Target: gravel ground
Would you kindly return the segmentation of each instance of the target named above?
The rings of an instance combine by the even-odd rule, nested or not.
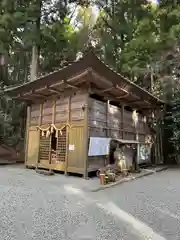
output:
[[[100,196],[104,195],[107,199],[111,195],[111,199],[118,207],[131,214],[149,226],[155,231],[162,235],[168,240],[180,240],[180,169],[169,169],[169,170],[157,173],[156,174],[139,179],[107,190],[100,193]]]
[[[179,189],[180,183],[180,170],[169,170],[120,185],[110,189],[95,193],[90,193],[79,190],[74,187],[75,181],[77,187],[81,188],[80,179],[72,181],[73,178],[61,176],[45,176],[35,173],[35,171],[17,167],[9,166],[0,168],[0,240],[65,240],[97,239],[108,240],[132,240],[147,239],[148,232],[153,237],[148,239],[165,240],[171,240],[180,239],[180,193]]]
[[[116,219],[105,211],[97,206],[96,201],[82,192],[79,193],[78,190],[73,190],[69,187],[64,185],[64,181],[57,183],[57,177],[46,177],[38,174],[34,171],[16,167],[0,167],[0,214],[1,218],[0,223],[0,239],[5,240],[28,240],[32,239],[37,240],[59,240],[94,239],[110,239],[108,240],[123,239],[127,240],[134,239],[138,239],[136,233],[134,233],[130,227],[127,227],[125,223]]]

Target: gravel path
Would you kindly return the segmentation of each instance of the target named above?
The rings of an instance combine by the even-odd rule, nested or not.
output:
[[[46,177],[35,173],[35,171],[16,167],[2,167],[0,170],[0,214],[1,218],[0,223],[0,239],[5,240],[28,240],[32,239],[37,240],[59,240],[98,239],[107,239],[116,240],[123,239],[127,240],[134,239],[138,239],[136,233],[133,232],[131,228],[127,227],[125,223],[116,219],[105,211],[97,206],[96,202],[92,198],[85,194],[72,189],[59,181],[59,185],[52,177]]]
[[[120,185],[110,189],[95,193],[88,193],[79,189],[83,189],[79,179],[74,181],[70,178],[59,175],[55,176],[45,176],[37,174],[34,170],[29,170],[19,167],[8,166],[8,167],[0,167],[0,240],[76,240],[86,239],[109,240],[118,240],[122,239],[127,240],[151,239],[158,240],[180,240],[180,193],[179,189],[180,183],[180,170],[170,170],[159,173]]]
[[[149,176],[115,187],[99,193],[99,196],[109,198],[111,195],[111,201],[118,206],[118,207],[131,214],[153,229],[155,231],[166,238],[168,240],[180,240],[180,169],[169,169],[169,170],[157,173],[153,175]]]

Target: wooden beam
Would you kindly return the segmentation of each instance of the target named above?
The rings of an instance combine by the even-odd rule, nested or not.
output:
[[[63,80],[63,82],[65,85],[65,86],[77,89],[78,89],[80,88],[76,86],[69,83],[68,84],[68,80]]]
[[[124,93],[129,94],[127,93],[132,94],[130,93],[126,90],[122,88],[118,85],[116,85],[116,89],[117,89],[124,92]]]
[[[26,96],[24,97],[28,96],[29,97],[35,97],[33,96],[40,98],[45,98],[49,97],[45,95],[40,93],[36,93],[35,91],[31,90],[31,91],[24,93],[23,93],[22,97]]]
[[[64,84],[63,80],[59,81],[59,82],[46,86],[46,88],[55,88],[61,86],[65,85]]]
[[[12,97],[13,100],[22,101],[29,102],[31,104],[32,103],[32,99],[30,99],[27,97],[23,97],[22,95],[18,94],[18,96]]]
[[[89,81],[94,82],[93,79],[97,81],[99,78],[100,80],[104,85],[105,83],[105,86],[110,87],[112,86],[112,82],[111,82],[102,76],[98,74],[98,73],[93,70],[91,72],[92,80]]]
[[[85,70],[84,72],[70,78],[66,80],[62,79],[60,80],[56,83],[54,83],[48,86],[50,88],[54,88],[59,87],[64,85],[65,87],[65,85],[73,88],[77,88],[79,87],[75,86],[72,84],[70,83],[78,79],[81,79],[82,77],[83,81],[85,81],[84,78],[88,73],[89,69]]]
[[[73,81],[79,79],[83,79],[81,80],[85,81],[85,77],[88,76],[89,72],[93,70],[91,68],[87,68],[86,70],[81,73],[79,73],[79,74],[72,77],[68,79],[67,80],[68,84]]]
[[[113,101],[115,102],[124,104],[124,106],[128,106],[132,107],[130,106],[134,107],[139,108],[141,107],[137,105],[132,105],[134,104],[130,105],[127,100],[127,102],[126,102],[119,99],[118,98],[111,95],[107,93],[103,93],[96,89],[92,88],[90,92],[90,94],[98,94],[98,95],[103,97],[105,101],[110,100],[108,101]]]
[[[32,94],[32,98],[34,95],[36,97],[45,99],[49,97],[48,96],[43,94],[33,92]]]
[[[127,93],[126,94],[122,96],[116,97],[118,99],[123,99],[129,96],[131,94]]]
[[[80,88],[76,86],[68,83],[67,81],[63,80],[62,80],[60,84],[61,85],[58,84],[54,84],[46,87],[47,90],[48,88],[48,90],[57,94],[62,94],[60,93],[64,92],[65,88],[66,87],[70,87],[75,89],[79,89]],[[64,86],[65,87],[61,89],[63,90],[59,90],[55,87],[61,86],[60,85]]]
[[[63,92],[61,91],[60,91],[52,87],[47,87],[48,90],[52,92],[57,94],[61,94]]]
[[[46,85],[45,87],[39,88],[33,91],[32,92],[36,91],[34,92],[40,92],[44,90],[46,90]]]
[[[99,91],[103,93],[106,92],[107,92],[114,89],[115,87],[114,86],[109,88],[102,90]]]

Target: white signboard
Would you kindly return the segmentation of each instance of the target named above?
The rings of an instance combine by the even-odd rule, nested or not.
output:
[[[103,156],[108,154],[109,152],[109,145],[111,138],[106,138],[94,137],[90,137],[89,147],[88,156]]]
[[[69,145],[69,151],[74,151],[75,147],[74,145]]]
[[[138,164],[147,163],[149,163],[151,160],[151,148],[149,144],[139,144],[138,148],[139,154],[138,152],[139,159],[137,160]]]

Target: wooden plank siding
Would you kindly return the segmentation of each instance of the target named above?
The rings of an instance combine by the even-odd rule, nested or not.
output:
[[[39,142],[39,149],[36,149],[38,159],[33,163],[35,166],[37,161],[38,167],[49,168],[63,171],[66,173],[69,171],[82,173],[86,177],[87,166],[85,170],[86,163],[83,161],[87,161],[87,153],[88,151],[87,146],[83,146],[82,142],[84,143],[89,139],[84,139],[85,135],[85,115],[88,104],[87,103],[87,98],[88,94],[82,91],[76,93],[72,93],[71,96],[62,96],[57,99],[50,99],[44,102],[38,103],[31,105],[30,112],[30,120],[29,129],[33,127],[37,134],[33,136],[39,137],[39,139],[34,139],[35,142]],[[58,128],[64,127],[61,132],[58,133],[57,145],[56,150],[56,159],[52,158],[51,147],[51,135],[47,137],[46,136],[42,136],[42,132],[38,130],[38,126],[45,129],[53,123]],[[69,144],[75,144],[75,151],[69,151]],[[32,165],[31,161],[28,158],[30,165]],[[69,124],[71,126],[70,128],[65,124]],[[87,136],[87,130],[86,133]]]
[[[53,101],[51,100],[46,101],[43,105],[42,116],[42,123],[43,125],[50,124],[52,123],[52,119],[53,105]]]
[[[54,100],[49,100],[47,101],[42,104],[42,115],[40,113],[40,103],[38,103],[31,105],[31,109],[30,126],[38,126],[40,121],[39,122],[40,114],[41,116],[41,125],[45,125],[53,123],[58,123],[76,122],[83,121],[85,116],[85,111],[84,107],[86,103],[86,94],[84,93],[77,93],[77,94],[71,97],[70,110],[69,107],[69,96],[67,97],[61,97],[60,99]],[[70,116],[71,116],[69,120],[69,111],[71,112]]]
[[[38,104],[35,104],[31,105],[30,121],[30,126],[37,126],[39,123],[40,109],[40,104],[36,103]]]
[[[144,117],[140,114],[138,114],[138,123],[136,129],[135,128],[132,118],[132,111],[127,111],[125,108],[123,111],[123,105],[122,107],[118,107],[111,104],[106,105],[108,103],[104,102],[91,98],[89,98],[88,103],[89,108],[88,113],[88,127],[89,131],[88,133],[89,137],[107,137],[123,139],[130,140],[135,140],[136,132],[137,131],[140,140],[144,142],[145,136],[145,135],[149,133],[149,129],[147,125],[147,124],[144,123]]]

